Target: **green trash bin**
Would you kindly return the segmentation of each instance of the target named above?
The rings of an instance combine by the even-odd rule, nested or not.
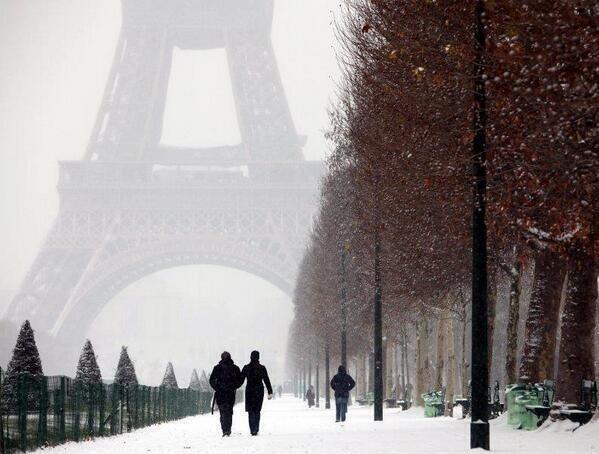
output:
[[[518,416],[520,421],[518,428],[525,430],[536,430],[540,419],[535,414],[535,413],[526,409],[527,406],[537,406],[541,404],[541,398],[542,394],[536,387],[515,398],[515,407],[522,407],[518,412]]]
[[[505,392],[505,401],[507,409],[508,415],[508,425],[519,428],[521,422],[521,418],[520,414],[524,411],[526,411],[525,408],[516,405],[515,400],[517,397],[523,395],[527,392],[526,385],[522,384],[513,384],[507,386]]]
[[[374,393],[372,392],[368,392],[366,395],[366,400],[369,406],[370,405],[374,404]]]
[[[424,417],[436,417],[444,415],[444,393],[440,391],[434,391],[427,393],[421,395],[424,402]]]

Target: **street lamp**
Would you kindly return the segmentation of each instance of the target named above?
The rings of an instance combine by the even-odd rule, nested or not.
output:
[[[374,284],[375,288],[374,299],[374,421],[383,421],[383,355],[382,322],[382,292],[381,269],[380,257],[381,251],[379,228],[378,223],[375,229],[374,260]]]
[[[487,237],[485,216],[486,208],[486,126],[487,120],[486,109],[485,72],[485,29],[484,25],[485,7],[485,0],[477,0],[475,8],[474,114],[474,136],[472,152],[473,195],[472,240],[472,356],[471,379],[471,448],[489,450],[488,395],[488,352],[487,263]]]

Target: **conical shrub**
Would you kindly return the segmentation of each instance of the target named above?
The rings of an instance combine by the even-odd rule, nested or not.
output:
[[[189,385],[189,389],[196,391],[200,391],[201,389],[201,384],[199,379],[198,374],[196,369],[193,369]]]
[[[166,369],[161,386],[163,386],[170,389],[178,389],[178,385],[173,366],[171,362],[168,362]]]
[[[98,384],[102,383],[101,372],[97,362],[97,359],[90,340],[86,340],[80,356],[75,377],[77,381],[87,384]]]
[[[128,354],[127,347],[123,345],[121,352],[114,381],[116,384],[125,385],[137,385],[138,381],[136,375],[134,366]]]
[[[29,321],[27,319],[21,327],[12,356],[7,368],[5,379],[2,386],[3,402],[12,407],[16,405],[18,380],[19,375],[23,374],[27,374],[34,379],[43,377],[43,371],[39,352],[36,345],[34,333]],[[33,399],[33,396],[27,397]]]
[[[203,370],[201,375],[200,382],[200,390],[203,391],[210,391],[211,389],[208,377],[205,371]]]

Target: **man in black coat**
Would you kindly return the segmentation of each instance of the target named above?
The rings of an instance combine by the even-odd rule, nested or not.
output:
[[[355,380],[346,372],[345,366],[339,365],[338,372],[332,379],[330,385],[334,391],[336,407],[336,422],[344,422],[346,418],[347,406],[350,391],[355,387]]]
[[[244,366],[242,370],[242,380],[247,379],[245,394],[245,406],[249,421],[250,431],[253,436],[257,435],[259,430],[260,416],[264,395],[264,384],[268,392],[268,399],[272,399],[273,390],[265,366],[261,365],[259,361],[259,351],[252,351],[250,358],[250,363]]]
[[[236,391],[241,385],[243,381],[239,367],[235,365],[229,353],[225,351],[221,355],[221,361],[214,367],[209,380],[210,385],[215,391],[215,400],[218,406],[222,431],[224,436],[230,436],[232,423],[233,411],[233,407],[235,403],[235,395]]]

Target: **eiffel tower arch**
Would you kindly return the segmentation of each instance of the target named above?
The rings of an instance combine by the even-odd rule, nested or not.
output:
[[[317,202],[317,190],[323,164],[305,161],[284,93],[270,39],[273,7],[271,0],[122,0],[122,27],[106,89],[87,150],[81,161],[60,162],[58,188],[60,203],[58,216],[5,316],[17,323],[29,318],[37,329],[52,333],[57,339],[82,338],[100,311],[118,292],[142,277],[159,270],[187,264],[218,264],[247,271],[268,281],[290,294]],[[241,140],[238,145],[207,148],[188,148],[165,146],[160,143],[173,48],[196,50],[221,48],[226,51]]]

